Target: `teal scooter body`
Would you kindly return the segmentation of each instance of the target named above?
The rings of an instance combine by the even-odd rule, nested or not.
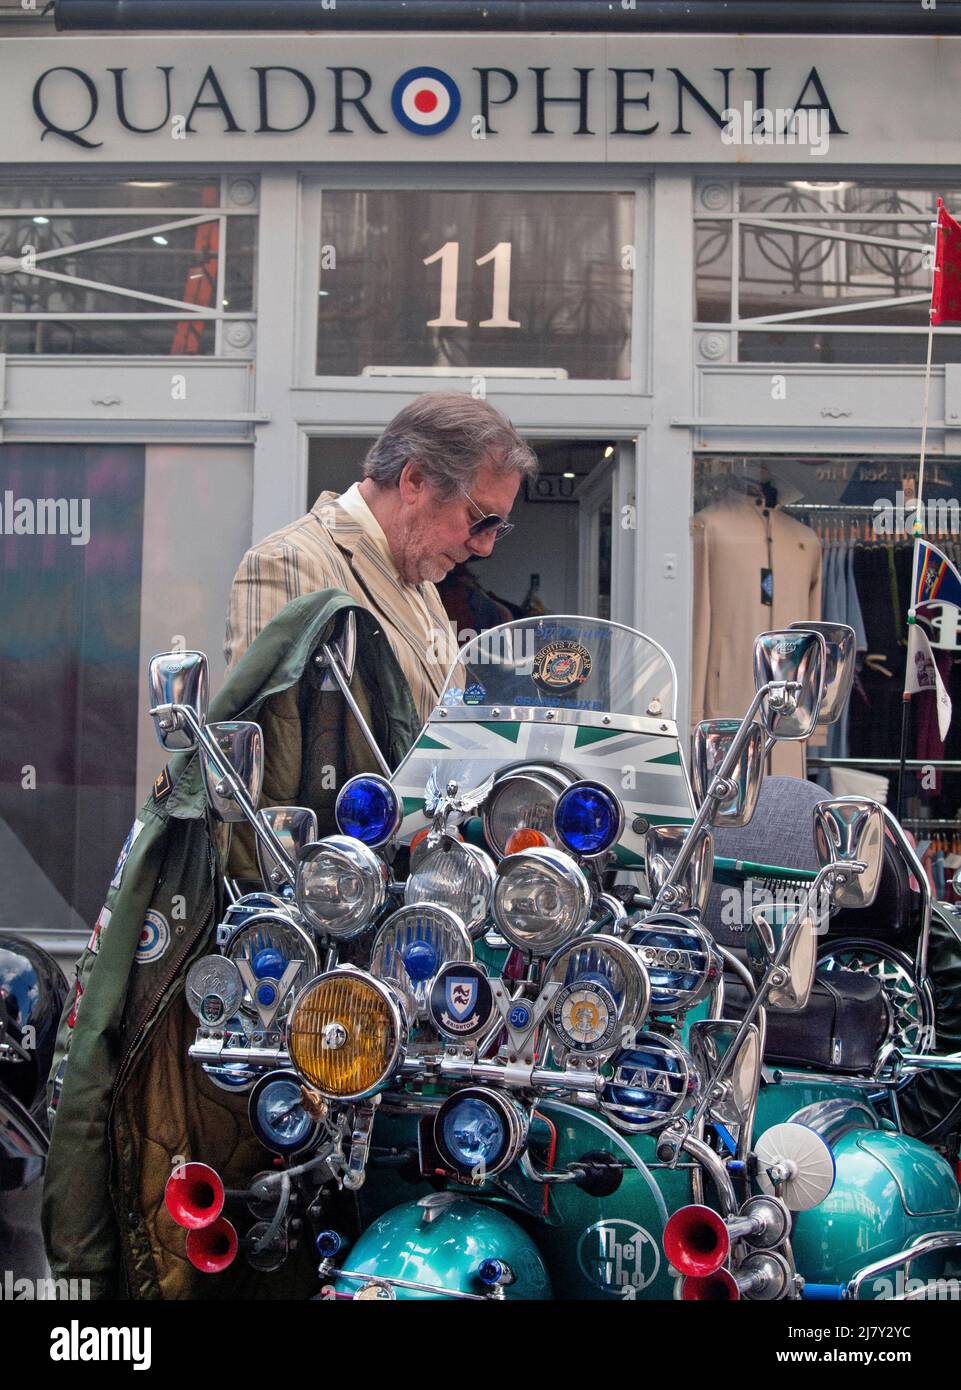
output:
[[[542,1300],[551,1298],[551,1285],[545,1262],[533,1241],[518,1224],[495,1206],[478,1204],[463,1193],[433,1193],[420,1200],[394,1207],[376,1219],[363,1233],[343,1262],[351,1277],[339,1272],[331,1281],[336,1295],[350,1298],[383,1296],[387,1286],[396,1300],[420,1300],[436,1298],[441,1289],[447,1297],[469,1299],[489,1297],[492,1289],[498,1290],[506,1300]],[[484,1282],[484,1275],[493,1280],[503,1270],[509,1271],[509,1283]]]
[[[936,1231],[961,1232],[961,1192],[951,1166],[934,1148],[896,1130],[889,1120],[878,1119],[879,1127],[853,1126],[829,1142],[835,1161],[835,1182],[829,1195],[815,1208],[795,1214],[791,1240],[797,1268],[808,1282],[819,1284],[847,1284],[859,1270],[908,1248],[913,1242]],[[755,1133],[792,1118],[798,1111],[815,1103],[848,1099],[868,1121],[863,1089],[825,1084],[813,1075],[809,1082],[792,1079],[763,1086],[759,1095]],[[920,1258],[911,1268],[911,1278],[955,1277],[961,1270],[958,1252],[948,1251]],[[890,1297],[899,1275],[890,1271],[867,1283],[862,1298]]]

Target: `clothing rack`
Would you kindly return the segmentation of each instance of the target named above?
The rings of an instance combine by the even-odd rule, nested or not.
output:
[[[807,756],[807,767],[847,767],[859,769],[897,770],[901,765],[899,759],[873,758],[827,757]],[[961,771],[961,760],[909,759],[905,763],[906,769],[918,769],[930,767],[953,771]]]
[[[781,510],[788,512],[850,514],[871,515],[877,510],[876,504],[830,503],[789,503],[782,506]],[[909,506],[905,504],[905,512],[912,510]]]
[[[935,819],[913,818],[903,818],[899,823],[904,827],[913,829],[944,830],[956,830],[961,829],[961,819]]]

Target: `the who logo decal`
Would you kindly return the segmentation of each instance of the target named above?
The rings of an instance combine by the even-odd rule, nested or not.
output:
[[[446,130],[455,122],[460,110],[461,100],[458,87],[447,74],[436,68],[424,66],[408,70],[399,77],[392,90],[391,103],[393,113],[399,124],[412,133],[420,135],[436,135]]]

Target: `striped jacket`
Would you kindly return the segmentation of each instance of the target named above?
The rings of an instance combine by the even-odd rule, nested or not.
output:
[[[457,649],[453,629],[434,584],[426,582],[414,587],[400,581],[358,523],[338,505],[336,492],[322,493],[309,513],[253,546],[243,558],[231,587],[225,647],[228,667],[233,667],[264,625],[291,599],[322,589],[341,588],[378,616],[409,686],[420,718],[425,722],[438,701]],[[426,604],[427,618],[412,596],[416,591]]]

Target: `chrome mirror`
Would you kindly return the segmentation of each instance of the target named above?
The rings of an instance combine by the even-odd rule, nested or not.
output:
[[[807,1006],[815,978],[818,939],[817,924],[813,913],[807,911],[794,929],[786,959],[781,966],[786,976],[783,982],[772,986],[766,1001],[767,1007],[783,1012],[799,1012]]]
[[[811,621],[790,624],[790,630],[819,632],[825,641],[826,653],[824,691],[817,723],[826,725],[835,723],[841,716],[846,706],[854,676],[856,659],[856,635],[852,628],[843,624]]]
[[[229,721],[206,725],[206,733],[230,768],[240,786],[246,793],[252,806],[256,808],[260,795],[263,777],[264,752],[262,731],[258,724],[250,721]],[[203,772],[209,804],[212,812],[220,821],[235,822],[247,819],[230,781],[217,766],[207,750],[202,755]]]
[[[877,894],[883,862],[884,834],[884,813],[878,802],[856,797],[847,797],[819,802],[814,806],[814,835],[816,852],[822,868],[832,864],[863,864],[862,871],[834,884],[832,897],[839,907],[864,908],[872,904]]]
[[[679,881],[669,887],[661,901],[661,907],[670,910],[703,912],[711,886],[713,870],[713,836],[705,829],[701,834],[690,860]],[[682,825],[650,827],[645,836],[645,863],[652,900],[658,899],[674,863],[689,834],[690,827]]]
[[[318,839],[318,820],[313,810],[304,807],[276,806],[262,809],[259,813],[260,818],[279,841],[292,862],[296,864],[304,846]],[[275,890],[287,882],[288,878],[280,862],[263,841],[257,839],[257,859],[262,880],[267,890]]]
[[[746,963],[758,988],[773,969],[774,975],[765,1003],[769,1007],[786,1012],[796,1012],[806,1007],[814,980],[818,937],[817,914],[805,891],[799,904],[785,903],[769,914],[774,922],[758,913],[754,915],[745,938]],[[786,954],[775,966],[789,932],[790,940]]]
[[[733,1131],[735,1139],[739,1130],[750,1123],[753,1117],[760,1077],[760,1037],[758,1028],[752,1024],[738,1042],[736,1055],[725,1067],[723,1080],[717,1087],[710,1087],[710,1079],[718,1073],[722,1061],[737,1038],[740,1028],[739,1021],[718,1019],[698,1021],[690,1025],[689,1046],[698,1070],[711,1090],[710,1117]]]
[[[760,725],[752,723],[738,761],[730,775],[732,790],[730,798],[720,803],[711,821],[715,826],[740,827],[748,824],[753,817],[764,774],[765,731]],[[717,774],[742,724],[736,719],[712,719],[700,722],[695,729],[692,748],[692,781],[697,805],[702,804],[713,779]]]
[[[342,674],[348,685],[352,679],[356,657],[356,616],[353,610],[345,610],[340,616],[339,624],[336,632],[325,645],[324,650],[325,661],[320,684],[322,691],[334,691],[340,688],[330,668],[331,657],[338,662]]]
[[[762,721],[769,734],[780,740],[803,740],[809,737],[817,724],[823,696],[826,664],[826,644],[820,632],[791,629],[764,633],[755,638],[754,653],[755,690],[771,685],[761,702],[760,711]]]
[[[203,724],[206,719],[208,702],[208,666],[206,656],[200,651],[162,653],[151,658],[148,667],[148,692],[151,713],[159,741],[166,751],[177,751],[192,748],[195,742],[194,734],[172,710],[172,706],[186,706],[192,710],[199,724]]]

